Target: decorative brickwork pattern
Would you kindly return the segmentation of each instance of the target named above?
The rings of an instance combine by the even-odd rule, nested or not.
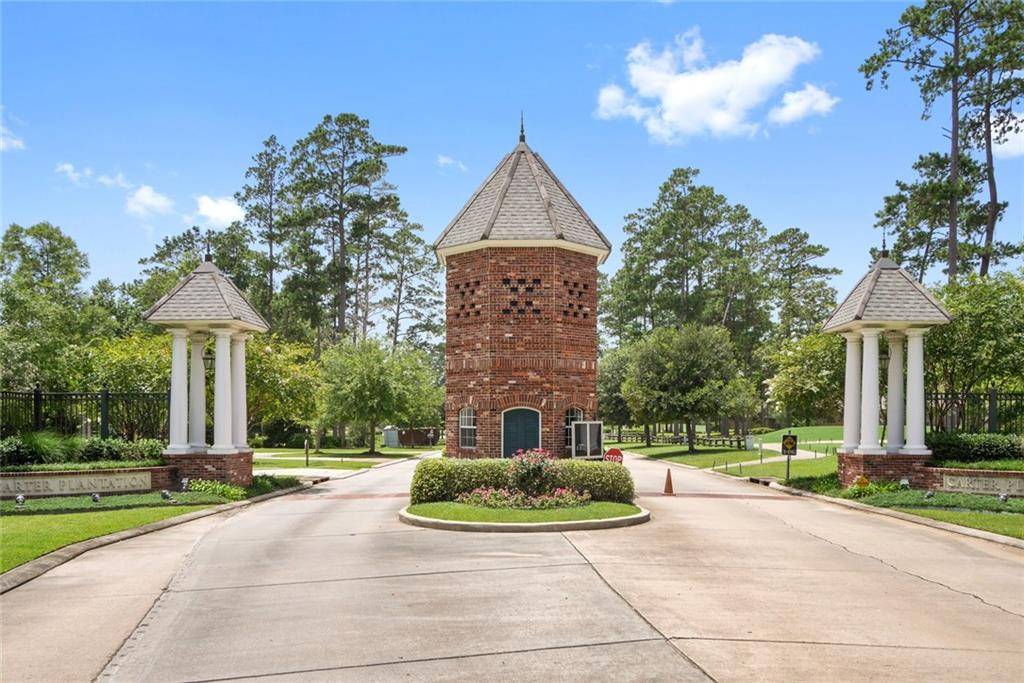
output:
[[[840,453],[838,457],[838,476],[841,485],[845,487],[852,486],[861,475],[873,482],[908,480],[912,488],[938,490],[944,487],[944,475],[978,478],[983,477],[989,479],[1020,479],[1024,476],[1020,472],[1008,471],[930,467],[926,465],[932,456],[922,455],[917,456],[896,454],[872,455],[848,454]]]
[[[457,457],[496,457],[501,455],[501,412],[519,406],[541,411],[541,446],[557,455],[564,456],[564,411],[572,406],[581,409],[586,420],[596,419],[597,313],[597,257],[556,247],[486,248],[448,256],[446,263],[446,454]],[[459,410],[467,405],[476,411],[477,448],[459,448]]]

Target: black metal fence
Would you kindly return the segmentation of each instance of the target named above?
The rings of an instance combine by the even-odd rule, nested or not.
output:
[[[988,392],[963,394],[947,392],[934,392],[926,394],[926,423],[931,431],[948,431],[1006,433],[1024,434],[1024,392],[999,392],[992,388]]]
[[[169,392],[111,392],[105,389],[99,392],[44,392],[37,386],[34,391],[0,391],[0,438],[32,431],[48,430],[67,435],[88,435],[129,439],[152,438],[166,440],[168,434]]]

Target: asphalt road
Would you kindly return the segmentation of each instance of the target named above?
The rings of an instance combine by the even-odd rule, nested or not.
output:
[[[653,522],[627,529],[557,534],[466,534],[408,527],[397,521],[415,462],[393,464],[257,505],[227,517],[193,523],[91,552],[2,597],[3,681],[108,679],[121,681],[276,680],[474,680],[486,677],[521,680],[957,680],[1024,680],[1024,552],[923,526],[786,495],[703,472],[673,468],[676,497],[658,497],[667,466],[652,461],[628,460]]]

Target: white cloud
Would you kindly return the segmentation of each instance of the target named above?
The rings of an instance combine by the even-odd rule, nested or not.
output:
[[[993,156],[1000,158],[1011,158],[1024,156],[1024,113],[1016,112],[1015,117],[1017,121],[1018,130],[1009,134],[1004,142],[993,145]]]
[[[119,172],[114,176],[101,175],[96,178],[96,182],[108,188],[115,188],[130,189],[135,186],[124,177],[123,173]]]
[[[456,168],[462,172],[466,172],[468,169],[464,163],[450,156],[442,154],[438,154],[436,161],[437,166],[442,169],[450,167]]]
[[[167,197],[157,192],[150,185],[142,185],[126,197],[125,211],[142,217],[171,212],[174,203]]]
[[[4,125],[0,123],[0,152],[2,152],[25,149],[25,144],[23,139],[17,136],[8,128]]]
[[[840,100],[822,89],[807,82],[802,90],[784,93],[781,104],[773,108],[769,113],[768,117],[770,121],[782,125],[795,122],[812,115],[824,115],[830,112]]]
[[[71,182],[75,184],[80,184],[83,178],[91,175],[91,171],[87,169],[81,172],[76,169],[73,164],[66,162],[61,162],[56,165],[54,171],[55,173],[62,174]]]
[[[227,227],[231,222],[243,220],[245,211],[230,197],[224,197],[216,198],[201,194],[196,200],[197,204],[196,215],[204,224],[220,228]]]
[[[631,118],[643,124],[653,138],[664,143],[680,142],[691,136],[706,134],[717,136],[753,135],[761,126],[752,116],[782,87],[789,82],[799,67],[815,59],[820,53],[819,47],[798,37],[767,34],[745,47],[741,59],[708,64],[699,28],[695,27],[676,37],[674,44],[657,53],[647,40],[634,46],[627,55],[627,67],[632,93],[613,83],[599,90],[596,115],[602,119]]]

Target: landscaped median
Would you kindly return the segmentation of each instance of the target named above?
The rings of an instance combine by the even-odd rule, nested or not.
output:
[[[540,449],[518,453],[510,459],[488,459],[464,460],[447,458],[426,460],[417,465],[410,491],[411,505],[400,513],[400,518],[406,523],[434,528],[467,531],[557,531],[616,527],[640,523],[649,520],[649,513],[633,504],[634,486],[631,474],[618,462],[558,460]]]
[[[207,480],[191,480],[188,492],[159,492],[101,496],[64,496],[0,501],[0,572],[4,572],[65,546],[223,504],[239,501],[297,486],[300,482],[294,477],[256,475],[250,487],[244,488]]]

